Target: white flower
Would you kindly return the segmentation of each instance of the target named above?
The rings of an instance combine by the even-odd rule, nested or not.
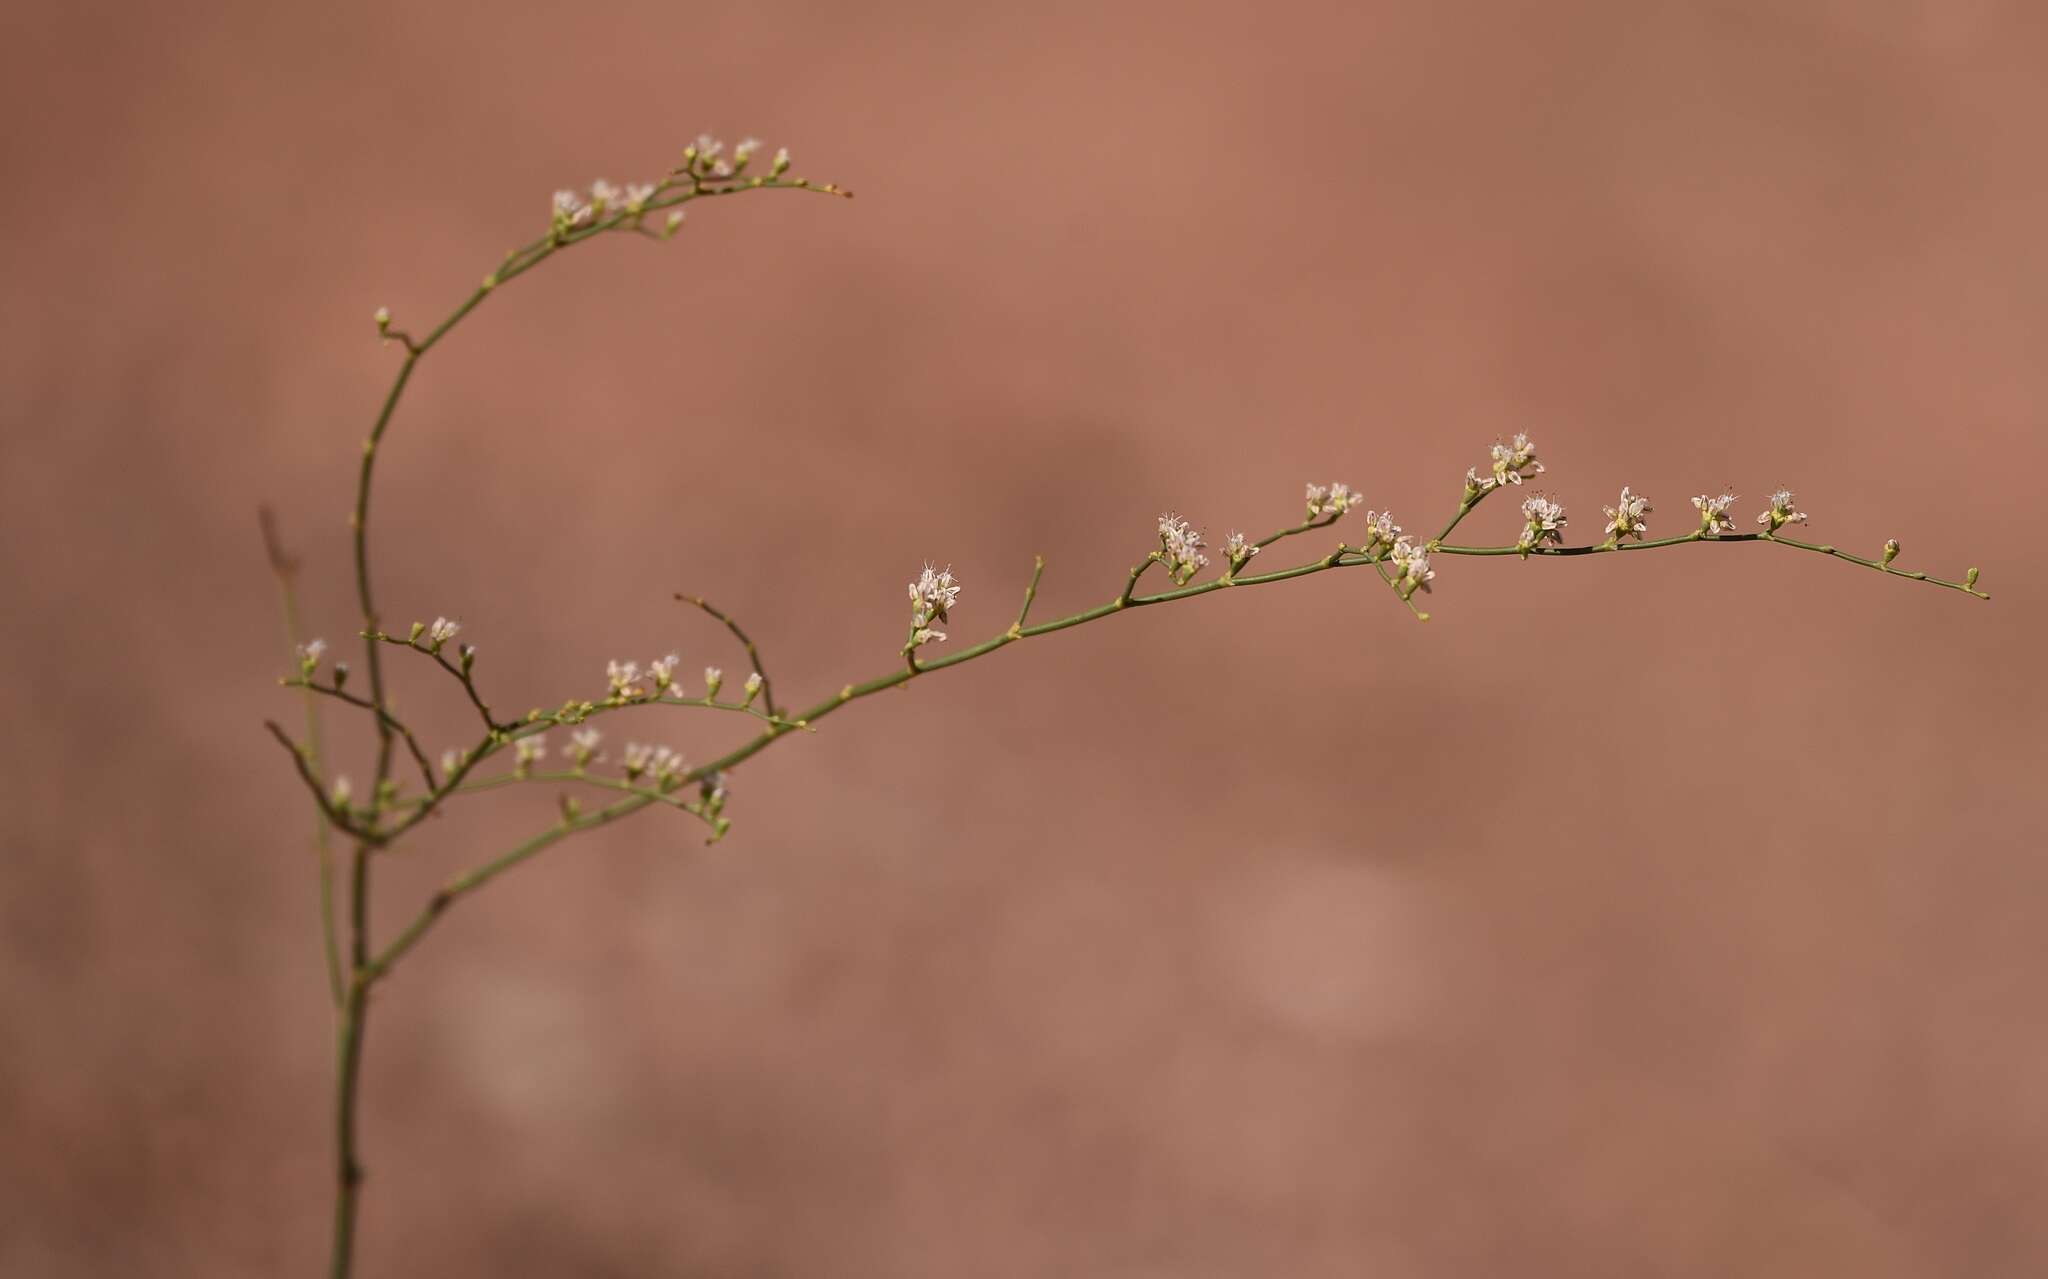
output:
[[[1473,496],[1510,484],[1519,485],[1527,475],[1542,473],[1545,469],[1536,456],[1536,448],[1528,434],[1518,433],[1508,443],[1498,442],[1490,448],[1490,474],[1482,477],[1475,468],[1467,470],[1467,491]]]
[[[1161,548],[1157,555],[1177,584],[1184,584],[1210,562],[1201,550],[1204,543],[1200,533],[1170,511],[1159,518],[1158,526]]]
[[[309,675],[318,665],[327,647],[326,641],[316,638],[296,648],[304,672]]]
[[[733,158],[736,165],[744,165],[750,161],[753,155],[762,145],[759,139],[749,137],[738,143],[733,150]]]
[[[1646,498],[1633,494],[1629,486],[1623,486],[1618,507],[1602,507],[1609,518],[1605,531],[1609,536],[1610,542],[1617,542],[1624,537],[1633,536],[1641,540],[1648,527],[1642,517],[1653,509]]]
[[[515,771],[523,772],[533,764],[546,756],[545,734],[536,734],[517,739],[515,743]]]
[[[655,748],[650,764],[650,770],[659,782],[665,787],[675,782],[686,769],[684,758],[680,753],[663,746]]]
[[[1368,535],[1363,545],[1368,548],[1378,544],[1391,546],[1402,531],[1400,526],[1392,521],[1391,513],[1386,511],[1376,512],[1369,510],[1366,519]]]
[[[1703,532],[1714,534],[1734,532],[1734,523],[1727,513],[1728,509],[1738,498],[1733,493],[1723,493],[1717,496],[1699,495],[1690,500],[1701,513],[1701,528]]]
[[[594,216],[602,216],[606,213],[614,210],[622,201],[622,192],[604,179],[598,179],[591,184],[590,197],[591,210]]]
[[[336,777],[332,784],[331,795],[332,806],[336,808],[347,808],[352,797],[352,786],[346,775]]]
[[[1226,541],[1225,548],[1227,557],[1233,568],[1241,566],[1258,553],[1262,548],[1249,542],[1240,531],[1232,531]]]
[[[653,760],[655,750],[654,746],[628,742],[623,751],[623,762],[626,775],[629,780],[637,779],[640,774],[646,770]]]
[[[1426,550],[1413,544],[1406,536],[1396,539],[1391,550],[1390,558],[1396,569],[1394,581],[1405,597],[1418,589],[1427,592],[1435,574],[1430,567]]]
[[[702,175],[722,178],[732,176],[734,170],[731,164],[721,158],[726,144],[706,134],[700,134],[697,140],[686,153],[686,157],[694,167],[695,171]]]
[[[453,774],[458,770],[465,756],[463,751],[452,748],[444,751],[441,757],[441,763],[444,774]]]
[[[706,696],[707,700],[715,699],[722,684],[722,670],[714,666],[707,666],[704,670],[704,678],[706,686]]]
[[[771,166],[771,176],[779,176],[788,170],[791,164],[791,159],[789,150],[785,147],[778,149]]]
[[[597,749],[598,744],[601,739],[601,733],[593,728],[583,728],[571,734],[571,757],[578,768],[583,767],[599,756]]]
[[[928,562],[916,581],[909,584],[908,591],[913,607],[912,614],[913,646],[921,646],[932,641],[944,641],[946,633],[931,628],[931,622],[948,622],[950,609],[956,600],[961,588],[949,570],[937,570]]]
[[[593,211],[575,191],[564,189],[555,192],[553,198],[553,212],[555,224],[564,228],[588,224],[593,219]]]
[[[749,674],[743,686],[744,696],[743,705],[751,705],[762,689],[764,682],[763,676],[757,671]]]
[[[648,201],[656,194],[657,188],[654,184],[642,183],[629,183],[624,190],[624,206],[629,213],[639,214],[645,207]]]
[[[1546,541],[1561,545],[1563,541],[1563,529],[1568,522],[1564,506],[1538,494],[1524,501],[1522,510],[1527,522],[1517,544],[1525,553]]]
[[[1794,495],[1790,490],[1780,490],[1769,496],[1770,508],[1757,517],[1758,525],[1766,525],[1773,531],[1788,523],[1805,523],[1808,518],[1807,513],[1796,509]]]
[[[1308,518],[1313,519],[1326,515],[1339,516],[1361,502],[1361,496],[1342,483],[1334,483],[1327,486],[1312,484],[1306,485],[1306,502]]]
[[[640,669],[637,663],[631,661],[621,662],[613,660],[607,663],[607,678],[614,698],[623,699],[638,696],[641,691],[633,685],[640,676]]]
[[[428,629],[427,636],[433,649],[438,649],[458,634],[461,629],[460,623],[445,617],[437,617]]]
[[[649,662],[648,674],[653,678],[657,691],[668,689],[673,682],[674,671],[680,660],[679,654],[671,653],[662,658]]]

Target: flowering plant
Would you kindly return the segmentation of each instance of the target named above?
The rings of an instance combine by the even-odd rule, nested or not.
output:
[[[950,570],[926,564],[908,584],[909,614],[898,667],[864,682],[848,683],[802,710],[778,698],[755,642],[732,617],[698,596],[674,596],[723,627],[746,655],[748,674],[733,688],[718,665],[703,667],[700,684],[682,672],[680,655],[609,662],[602,691],[509,717],[494,711],[477,681],[478,654],[459,621],[443,616],[392,632],[375,600],[369,505],[380,447],[414,372],[465,317],[503,286],[577,244],[607,233],[672,239],[692,201],[759,190],[803,190],[844,197],[844,189],[793,176],[786,150],[752,173],[760,144],[750,140],[731,148],[701,136],[659,181],[554,193],[546,233],[511,253],[440,324],[416,336],[379,308],[374,325],[405,354],[362,448],[352,526],[364,676],[359,682],[322,640],[299,635],[293,587],[297,568],[266,512],[264,529],[294,645],[293,669],[280,683],[302,691],[307,712],[301,739],[270,722],[316,808],[324,948],[337,1025],[335,1209],[331,1274],[350,1273],[363,1174],[356,1137],[363,1040],[372,994],[448,910],[506,873],[571,836],[655,807],[698,822],[710,842],[728,834],[729,779],[752,757],[853,702],[1024,641],[1136,609],[1347,569],[1365,568],[1417,620],[1429,620],[1416,596],[1430,594],[1446,557],[1546,558],[1614,554],[1694,545],[1786,547],[1986,600],[1973,567],[1958,581],[1893,568],[1900,544],[1887,540],[1875,559],[1786,535],[1786,527],[1809,520],[1788,489],[1772,493],[1753,533],[1736,531],[1733,493],[1694,496],[1698,527],[1660,539],[1648,539],[1649,499],[1624,486],[1597,543],[1566,545],[1567,509],[1552,495],[1531,493],[1519,506],[1525,524],[1514,542],[1497,545],[1451,543],[1452,534],[1491,494],[1546,473],[1533,440],[1522,432],[1492,446],[1486,466],[1469,469],[1455,508],[1433,536],[1410,535],[1388,512],[1368,509],[1348,484],[1307,484],[1302,518],[1258,539],[1230,531],[1214,576],[1204,534],[1186,517],[1166,512],[1156,520],[1157,545],[1135,563],[1112,598],[1069,616],[1034,622],[1031,616],[1045,563],[1037,559],[1012,621],[985,640],[929,657],[932,645],[946,644],[964,586]],[[423,822],[460,798],[519,784],[555,788],[559,818],[523,842],[441,885],[398,932],[378,945],[371,936],[368,896],[376,865]],[[476,738],[431,757],[390,698],[384,657],[393,651],[423,661],[457,684],[480,724]],[[715,758],[694,765],[665,744],[628,740],[611,756],[599,721],[633,706],[720,713],[745,721],[749,735]],[[318,708],[334,702],[370,716],[378,738],[375,758],[361,790],[322,756]],[[1332,529],[1349,516],[1359,530],[1297,564],[1251,571],[1256,558],[1283,542]],[[1168,583],[1140,594],[1141,581],[1156,564]],[[348,843],[345,879],[331,840]],[[594,792],[610,802],[587,808],[582,797]]]

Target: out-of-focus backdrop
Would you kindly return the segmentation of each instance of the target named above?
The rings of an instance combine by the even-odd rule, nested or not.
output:
[[[1069,5],[623,3],[590,9],[452,4],[18,6],[1,56],[9,219],[0,325],[6,679],[0,681],[0,1274],[262,1276],[316,1271],[327,1237],[330,1060],[305,799],[260,721],[297,717],[254,511],[271,501],[304,561],[310,624],[352,648],[345,520],[361,437],[397,363],[369,316],[427,328],[545,218],[554,188],[657,174],[701,128],[792,147],[801,173],[852,186],[854,202],[777,195],[700,205],[667,247],[620,237],[579,250],[501,292],[424,365],[388,443],[374,538],[393,622],[458,614],[502,705],[598,693],[608,657],[745,665],[724,634],[669,598],[697,590],[743,618],[792,702],[893,667],[907,581],[928,557],[965,581],[953,642],[1001,631],[1040,552],[1046,616],[1108,598],[1168,507],[1220,537],[1297,518],[1305,480],[1346,480],[1417,529],[1439,521],[1498,434],[1533,432],[1580,535],[1625,481],[1654,499],[1653,533],[1687,528],[1694,492],[1797,490],[1817,538],[1951,575],[1981,563],[1990,605],[1762,546],[1556,562],[1444,561],[1425,626],[1358,572],[1147,611],[1031,644],[859,706],[743,770],[725,844],[656,815],[558,849],[453,914],[381,993],[368,1047],[365,1275],[2024,1276],[2048,1270],[2048,867],[2039,797],[2048,169],[2048,9],[2025,3]],[[471,803],[385,870],[376,915],[388,930],[441,880],[550,820],[548,795]],[[398,689],[437,751],[471,730],[447,683],[398,661]],[[702,759],[729,725],[683,721],[652,733]],[[1506,541],[1516,523],[1501,502],[1467,526]],[[333,730],[360,779],[366,738]]]

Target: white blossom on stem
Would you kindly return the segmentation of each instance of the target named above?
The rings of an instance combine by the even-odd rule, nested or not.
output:
[[[1757,523],[1775,531],[1788,523],[1806,523],[1808,514],[1796,508],[1794,494],[1789,490],[1782,489],[1769,496],[1770,508],[1758,516]]]
[[[680,660],[679,654],[671,653],[662,658],[651,661],[648,667],[648,674],[652,677],[657,692],[668,690],[674,682],[674,671]]]
[[[1498,442],[1490,448],[1491,459],[1489,473],[1483,476],[1474,468],[1468,470],[1466,486],[1469,499],[1496,488],[1511,484],[1520,485],[1526,476],[1542,473],[1545,466],[1536,458],[1536,447],[1528,434],[1518,433],[1508,442]]]
[[[1392,546],[1402,531],[1400,526],[1394,523],[1390,512],[1384,511],[1376,512],[1369,510],[1366,518],[1367,536],[1362,545],[1369,552],[1376,546]]]
[[[916,581],[910,583],[908,589],[912,606],[912,647],[921,646],[927,643],[946,640],[946,633],[931,628],[934,622],[949,621],[949,611],[956,600],[961,588],[949,570],[937,570],[928,562]]]
[[[1429,563],[1427,551],[1404,536],[1396,539],[1391,550],[1390,559],[1396,570],[1394,582],[1404,598],[1419,590],[1427,592],[1435,574]]]
[[[1249,542],[1240,531],[1232,531],[1227,538],[1225,546],[1226,555],[1233,569],[1240,567],[1258,553],[1263,548]]]
[[[1647,529],[1643,516],[1653,509],[1646,498],[1634,494],[1629,486],[1623,486],[1618,506],[1602,508],[1610,519],[1605,529],[1610,544],[1619,542],[1622,538],[1632,536],[1641,541]]]
[[[303,673],[309,677],[319,664],[327,647],[326,641],[316,638],[298,646],[297,651]]]
[[[722,670],[714,666],[707,666],[704,670],[704,678],[706,686],[706,700],[714,700],[722,684]]]
[[[601,758],[597,748],[602,736],[599,730],[592,728],[582,728],[571,734],[571,748],[569,754],[577,768],[583,768],[595,759]]]
[[[514,745],[515,757],[515,773],[523,775],[532,765],[546,756],[545,734],[535,734],[517,739]]]
[[[553,222],[559,231],[588,224],[593,220],[593,211],[574,190],[562,189],[553,194]]]
[[[1307,518],[1314,519],[1327,515],[1337,516],[1362,503],[1360,495],[1341,482],[1326,486],[1314,484],[1305,485]]]
[[[1522,509],[1526,522],[1525,527],[1518,540],[1518,546],[1525,555],[1546,541],[1561,545],[1563,541],[1563,530],[1569,520],[1562,505],[1541,495],[1535,495],[1524,501]]]
[[[640,669],[637,663],[631,661],[621,662],[614,660],[607,663],[607,677],[613,699],[623,700],[638,696],[641,691],[634,682],[640,678]]]
[[[1184,520],[1170,512],[1159,517],[1158,528],[1161,546],[1158,557],[1177,585],[1183,585],[1209,563],[1208,559],[1201,549],[1204,544],[1201,534]]]
[[[749,674],[743,686],[743,705],[751,705],[763,688],[764,680],[762,675],[757,671]]]
[[[461,629],[460,623],[445,617],[437,617],[426,632],[431,649],[437,650],[455,637]]]
[[[652,745],[628,742],[623,751],[623,766],[628,780],[636,780],[652,763],[656,747]]]
[[[1690,500],[1700,512],[1702,532],[1710,534],[1733,533],[1735,528],[1732,518],[1727,513],[1729,508],[1737,499],[1736,495],[1725,492],[1717,496],[1699,495]]]

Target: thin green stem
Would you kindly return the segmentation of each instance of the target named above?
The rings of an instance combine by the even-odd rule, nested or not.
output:
[[[494,879],[566,837],[608,823],[659,801],[661,797],[648,792],[636,793],[602,810],[568,819],[530,839],[492,861],[450,881],[430,899],[425,909],[384,949],[368,967],[368,975],[372,980],[383,977],[421,938],[453,903],[475,892]]]
[[[308,642],[298,610],[296,586],[299,560],[285,548],[273,510],[263,505],[258,512],[259,526],[268,559],[278,585],[288,660],[300,664],[302,647]],[[343,998],[342,975],[334,914],[333,855],[325,817],[315,819],[313,834],[318,876],[318,897],[323,953],[332,1003],[339,1010]],[[319,775],[324,748],[317,697],[310,691],[303,696],[306,739],[305,761],[312,774]]]
[[[310,702],[317,696],[326,696],[372,713],[387,723],[390,729],[400,735],[421,773],[424,786],[431,792],[438,786],[426,755],[411,730],[400,720],[368,699],[356,696],[331,685],[321,685],[306,677],[281,680],[282,685],[304,689]],[[318,747],[316,742],[309,750],[310,761],[317,770]]]
[[[771,717],[777,713],[770,680],[756,645],[734,619],[699,596],[676,593],[674,599],[692,605],[723,624],[741,644],[748,656],[753,672],[761,677],[761,699],[765,710]]]

